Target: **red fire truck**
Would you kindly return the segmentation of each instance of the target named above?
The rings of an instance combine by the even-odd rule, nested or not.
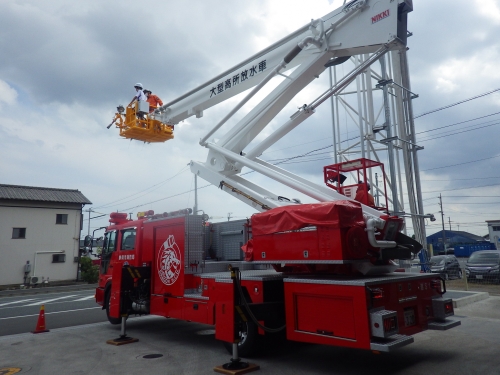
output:
[[[113,213],[105,236],[96,301],[105,308],[111,323],[119,324],[122,316],[132,314],[149,314],[214,325],[217,339],[233,344],[236,326],[240,337],[239,352],[243,357],[253,353],[258,335],[284,330],[289,340],[381,351],[388,351],[413,342],[412,335],[427,329],[449,329],[461,323],[447,318],[453,314],[452,300],[442,298],[445,283],[437,275],[393,272],[397,267],[391,261],[395,252],[386,253],[371,246],[360,203],[347,200],[332,202],[286,206],[253,215],[250,221],[244,220],[209,224],[202,215],[188,214],[189,210],[175,213],[155,214],[151,211],[136,220],[129,220],[125,213]],[[397,239],[399,231],[376,233],[375,238]],[[386,217],[386,222],[397,226],[401,223],[399,218]],[[401,244],[396,250],[407,257]],[[231,277],[236,271],[238,275],[234,283]]]
[[[380,351],[389,351],[413,342],[413,335],[428,329],[445,330],[459,325],[461,321],[449,319],[453,314],[452,300],[441,297],[446,291],[444,281],[437,275],[399,272],[396,261],[412,259],[423,246],[403,233],[404,222],[395,208],[391,213],[385,196],[385,208],[355,201],[350,194],[354,188],[363,185],[366,191],[370,175],[367,169],[380,163],[359,159],[324,168],[326,186],[320,186],[258,158],[263,152],[315,112],[315,108],[346,87],[389,51],[405,52],[407,33],[406,27],[407,13],[412,10],[412,0],[354,0],[320,19],[315,20],[268,48],[197,88],[136,121],[129,112],[130,121],[120,125],[120,134],[132,138],[140,126],[141,140],[147,141],[148,126],[155,121],[172,126],[191,116],[202,117],[204,110],[252,87],[250,93],[199,142],[209,150],[206,162],[191,162],[191,172],[259,211],[248,220],[211,223],[195,209],[160,214],[149,211],[132,220],[124,213],[112,213],[105,235],[96,300],[105,309],[111,323],[121,323],[128,314],[150,314],[215,326],[215,337],[245,356],[252,354],[258,337],[284,331],[288,340]],[[330,66],[337,65],[357,54],[364,54],[353,70],[310,104],[302,107],[282,126],[256,140],[258,135],[291,99]],[[272,79],[295,67],[280,84],[234,126],[216,140],[210,139],[239,108]],[[246,179],[240,173],[243,168],[248,168],[312,199],[317,203],[301,204],[299,200],[286,198]],[[344,174],[352,174],[356,181],[348,187],[340,188]]]

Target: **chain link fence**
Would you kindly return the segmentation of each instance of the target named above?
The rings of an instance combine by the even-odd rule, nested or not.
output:
[[[414,261],[409,268],[406,264],[406,272],[428,272],[440,274],[443,279],[446,280],[446,286],[448,290],[487,292],[491,295],[500,295],[500,251],[479,251],[472,253],[469,258],[461,257],[456,257],[453,255],[441,255],[430,257],[427,262]]]

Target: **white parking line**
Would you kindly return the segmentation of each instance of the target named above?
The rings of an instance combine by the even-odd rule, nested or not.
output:
[[[71,295],[67,296],[51,299],[40,301],[31,304],[23,305],[26,306],[33,306],[46,304],[46,303],[55,301],[67,298],[75,297],[77,295]]]
[[[62,313],[80,311],[92,309],[102,309],[101,305],[96,307],[94,307],[79,309],[69,310],[53,312],[47,313],[46,311],[45,315],[49,315]],[[26,317],[39,316],[39,313],[35,314],[33,314],[21,316],[16,316],[10,317],[0,318],[0,320],[5,320],[9,319],[22,318]]]
[[[86,297],[85,297],[78,299],[77,299],[71,302],[83,301],[95,298],[95,295],[91,295]]]
[[[0,304],[0,307],[12,304],[20,303],[25,302],[32,301],[35,299],[33,298],[30,299],[20,300],[6,303]]]

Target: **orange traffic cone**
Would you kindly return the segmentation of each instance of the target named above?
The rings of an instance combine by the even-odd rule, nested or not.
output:
[[[38,333],[49,332],[45,325],[45,316],[44,305],[41,305],[38,321],[35,330],[31,332],[35,334]]]

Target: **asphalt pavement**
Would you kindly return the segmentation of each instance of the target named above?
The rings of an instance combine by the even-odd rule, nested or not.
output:
[[[9,296],[0,298],[0,336],[18,334],[30,332],[35,329],[35,324],[40,312],[41,307],[43,304],[45,314],[46,324],[53,329],[107,321],[106,314],[102,310],[101,306],[97,305],[95,301],[95,290],[78,290],[76,291],[68,291],[40,294]]]
[[[213,374],[213,368],[229,361],[230,356],[215,338],[212,327],[193,323],[158,317],[147,316],[128,320],[126,334],[140,340],[134,343],[120,346],[106,344],[107,340],[120,337],[120,326],[114,326],[106,322],[59,329],[47,328],[51,332],[36,334],[22,334],[0,337],[0,374],[134,374],[146,372],[150,374]],[[455,314],[462,321],[462,325],[447,331],[427,331],[416,335],[414,343],[391,353],[375,354],[368,351],[282,341],[263,343],[261,351],[254,359],[244,359],[261,366],[257,373],[268,374],[338,374],[347,375],[370,374],[403,374],[407,375],[426,374],[499,374],[500,358],[498,351],[500,344],[500,297],[486,297],[482,300],[465,303],[456,309]],[[458,291],[453,300],[468,298],[473,294],[465,295]]]
[[[5,297],[11,296],[30,295],[51,293],[58,292],[64,292],[86,290],[94,290],[97,288],[97,284],[91,284],[80,282],[69,282],[62,285],[53,286],[37,287],[25,289],[18,289],[20,288],[0,290],[0,298]]]

